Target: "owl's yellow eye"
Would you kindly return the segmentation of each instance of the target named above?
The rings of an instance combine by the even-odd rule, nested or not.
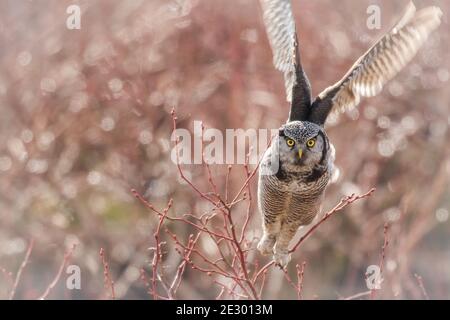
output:
[[[313,139],[311,139],[306,142],[308,143],[306,143],[309,148],[310,148],[314,147],[315,143],[315,140]]]
[[[286,143],[289,147],[293,147],[295,143],[294,140],[290,139],[288,139],[287,138]]]

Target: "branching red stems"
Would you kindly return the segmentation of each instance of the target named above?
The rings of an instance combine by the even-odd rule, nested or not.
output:
[[[114,285],[114,281],[112,279],[110,271],[110,268],[105,256],[105,251],[102,247],[99,254],[101,258],[103,267],[104,279],[104,283],[105,289],[110,291],[110,298],[114,300],[116,297]]]
[[[61,277],[62,273],[68,262],[71,258],[74,251],[76,247],[76,244],[73,244],[71,248],[64,254],[64,257],[59,269],[55,277],[51,283],[49,285],[44,292],[39,298],[39,300],[45,300],[49,295],[56,285]]]
[[[27,264],[28,264],[29,258],[33,249],[34,243],[34,239],[32,239],[29,244],[24,258],[19,268],[14,281],[12,288],[10,292],[9,298],[11,301],[14,297],[17,288],[21,278],[23,272]]]
[[[159,218],[154,235],[155,244],[154,253],[151,265],[151,278],[146,277],[145,270],[141,270],[141,278],[153,299],[176,299],[176,293],[182,281],[183,275],[187,266],[198,273],[211,279],[211,283],[218,287],[217,299],[229,298],[236,299],[260,299],[263,294],[268,270],[275,263],[271,262],[264,265],[259,263],[260,255],[255,251],[255,243],[247,231],[250,224],[255,210],[252,206],[254,202],[250,183],[255,176],[259,166],[261,159],[255,167],[250,169],[248,156],[244,165],[245,176],[238,190],[234,196],[230,196],[230,175],[234,166],[229,166],[222,179],[213,176],[211,167],[203,160],[203,166],[207,179],[201,186],[193,183],[185,174],[179,160],[178,144],[180,140],[176,136],[175,147],[178,173],[198,198],[203,200],[211,205],[211,209],[201,214],[192,213],[182,214],[172,212],[172,199],[163,211],[157,208],[140,194],[136,190],[132,190],[135,197]],[[352,195],[343,199],[306,232],[292,248],[290,252],[294,251],[323,223],[333,215],[340,211],[353,202],[370,196],[375,188],[362,195]],[[172,241],[164,244],[179,254],[181,261],[173,273],[171,282],[168,280],[170,275],[163,273],[163,257],[161,235],[162,229]],[[302,298],[305,264],[297,265],[297,280],[293,282],[285,272],[285,278],[295,290],[298,298]],[[183,239],[177,233],[179,223],[192,230],[187,239]],[[174,133],[177,128],[177,116],[172,110],[172,118]],[[175,222],[169,227],[163,227],[166,221]],[[214,246],[206,249],[204,243]],[[243,203],[245,203],[244,212],[241,212]],[[223,181],[220,187],[216,181]],[[209,187],[208,191],[201,190]],[[237,204],[241,204],[238,211]]]
[[[423,280],[421,276],[417,274],[414,274],[414,278],[415,277],[419,287],[422,293],[426,300],[430,300],[430,298],[424,285]]]

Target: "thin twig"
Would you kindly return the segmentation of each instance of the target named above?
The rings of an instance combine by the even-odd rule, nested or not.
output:
[[[379,275],[380,279],[379,280],[381,285],[381,281],[384,268],[384,262],[386,253],[386,249],[389,243],[388,236],[388,231],[389,227],[388,223],[385,223],[384,226],[383,230],[384,240],[381,252],[379,267],[380,272]],[[371,299],[375,299],[377,289],[375,288],[371,290],[371,296],[370,294]]]
[[[101,258],[104,272],[104,283],[105,289],[110,289],[110,298],[114,300],[116,296],[115,294],[114,281],[113,281],[110,273],[110,269],[105,256],[105,252],[103,248],[101,248],[99,253]]]
[[[297,284],[297,294],[298,300],[301,300],[302,298],[302,293],[304,277],[304,273],[306,265],[306,261],[302,263],[301,267],[297,264],[296,266],[298,283]]]
[[[151,280],[152,285],[153,297],[156,301],[158,297],[156,294],[157,289],[156,286],[156,280],[158,279],[161,283],[163,282],[162,277],[159,273],[159,265],[162,258],[161,246],[160,235],[160,231],[169,210],[171,208],[173,203],[171,198],[167,206],[163,211],[163,215],[159,217],[158,225],[154,234],[155,244],[155,251],[152,262],[152,282]],[[173,299],[171,292],[168,287],[166,290],[169,295],[169,299]]]
[[[369,296],[371,293],[370,289],[369,291],[367,291],[359,293],[356,294],[345,298],[342,299],[344,300],[351,300],[366,296]]]
[[[421,276],[417,274],[414,274],[415,277],[417,281],[419,287],[422,293],[426,300],[430,300],[430,298],[424,286],[423,280]]]
[[[53,280],[46,289],[44,293],[39,297],[39,300],[45,300],[54,288],[58,282],[67,263],[70,259],[76,247],[76,244],[73,244],[71,248],[65,253],[63,260],[57,273],[54,279]]]
[[[19,283],[24,269],[28,263],[34,244],[34,239],[31,239],[23,261],[22,262],[16,275],[14,283],[12,288],[10,292],[9,298],[11,301],[14,297],[17,288]]]

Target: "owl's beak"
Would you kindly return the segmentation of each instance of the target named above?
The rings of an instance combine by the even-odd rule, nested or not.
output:
[[[298,151],[299,159],[301,159],[302,158],[303,150],[300,148]]]

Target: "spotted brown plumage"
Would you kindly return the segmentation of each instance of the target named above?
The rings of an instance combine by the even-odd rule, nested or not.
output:
[[[300,226],[309,224],[319,212],[326,187],[333,175],[334,150],[323,127],[329,114],[346,111],[357,106],[361,98],[374,96],[380,92],[385,84],[391,79],[410,61],[425,42],[430,33],[439,26],[442,13],[438,7],[428,7],[417,11],[412,2],[408,5],[404,14],[396,25],[355,62],[355,63],[340,81],[326,89],[312,101],[310,84],[301,64],[299,44],[290,0],[260,0],[263,13],[263,18],[273,55],[274,66],[283,73],[286,91],[286,98],[290,105],[290,111],[287,123],[280,128],[279,133],[265,154],[261,164],[258,186],[258,203],[263,219],[263,235],[258,245],[260,252],[264,254],[274,254],[274,260],[284,268],[290,260],[288,252],[289,243]]]

